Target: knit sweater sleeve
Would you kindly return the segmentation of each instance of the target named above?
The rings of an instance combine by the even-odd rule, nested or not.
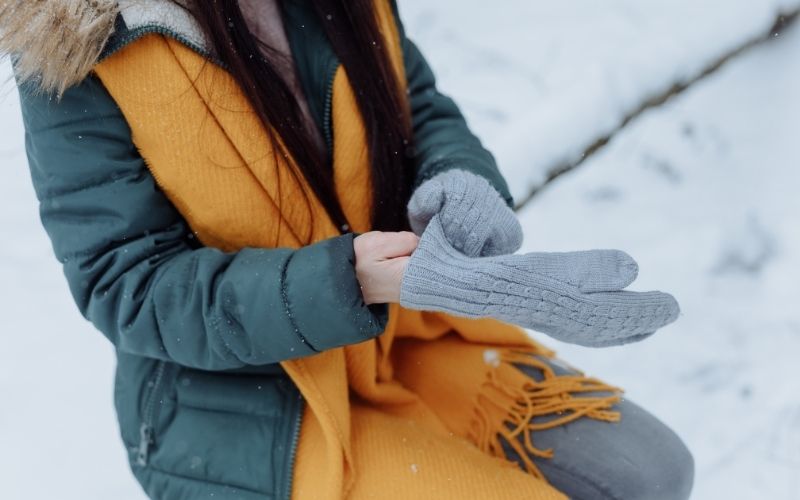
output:
[[[174,361],[185,366],[209,370],[228,369],[273,363],[367,340],[383,332],[387,318],[385,306],[365,306],[355,274],[352,235],[344,235],[295,250],[251,248],[229,253],[200,245],[188,225],[157,185],[132,141],[131,132],[119,108],[97,78],[91,77],[69,90],[58,100],[20,88],[27,150],[33,183],[40,203],[41,218],[80,312],[123,352]]]
[[[506,182],[499,170],[493,156],[470,130],[463,115],[454,101],[437,89],[434,73],[417,46],[407,37],[396,5],[393,0],[394,13],[400,33],[411,111],[414,142],[415,187],[434,176],[449,169],[459,169],[468,171],[485,178],[501,195],[509,206],[513,206],[513,200]]]

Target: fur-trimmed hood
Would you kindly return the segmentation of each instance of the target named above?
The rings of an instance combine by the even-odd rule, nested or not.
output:
[[[15,73],[20,82],[33,82],[39,90],[60,95],[68,88],[82,81],[91,71],[100,58],[104,48],[114,33],[117,17],[121,14],[128,29],[148,27],[166,28],[196,46],[203,48],[205,41],[187,11],[170,0],[0,0],[0,56],[12,54],[15,58]]]
[[[16,58],[16,73],[20,81],[35,80],[41,90],[61,94],[66,88],[79,82],[87,76],[98,59],[105,44],[113,32],[119,6],[117,0],[0,0],[0,54],[13,54]]]

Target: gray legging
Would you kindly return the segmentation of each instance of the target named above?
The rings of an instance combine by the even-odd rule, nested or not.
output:
[[[685,500],[690,496],[694,475],[694,465],[692,455],[678,436],[655,417],[628,400],[623,400],[612,408],[622,413],[618,424],[584,418],[554,428],[534,432],[532,437],[537,447],[543,449],[552,448],[555,454],[552,458],[531,457],[550,483],[574,500]],[[557,375],[575,373],[555,360],[540,358],[553,368]],[[541,380],[543,374],[533,366],[519,365],[520,369],[536,380]],[[506,444],[506,456],[520,462],[519,456]]]

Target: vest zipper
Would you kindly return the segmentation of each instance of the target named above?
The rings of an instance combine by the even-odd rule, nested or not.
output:
[[[160,400],[166,366],[166,361],[159,361],[152,382],[152,388],[144,408],[142,423],[140,427],[140,441],[137,449],[136,460],[136,465],[143,467],[147,465],[148,461],[150,448],[154,441],[154,426],[162,405],[156,402]]]
[[[302,402],[302,398],[299,394],[297,398],[301,401],[295,418],[293,424],[291,447],[287,472],[287,484],[289,485],[286,491],[286,500],[291,500],[293,480],[293,474],[297,450],[299,443],[300,434],[304,408]]]
[[[333,136],[331,119],[332,111],[332,101],[335,76],[339,64],[332,64],[328,72],[327,86],[324,103],[323,122],[323,132],[328,152],[328,156],[331,161],[333,161]]]

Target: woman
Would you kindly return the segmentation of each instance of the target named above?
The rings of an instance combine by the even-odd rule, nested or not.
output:
[[[122,437],[135,475],[151,498],[477,498],[684,499],[690,493],[693,467],[690,453],[669,429],[605,384],[568,368],[514,327],[488,318],[504,319],[587,345],[610,345],[639,340],[675,318],[678,308],[667,295],[620,291],[635,278],[636,264],[621,252],[512,255],[522,236],[505,182],[451,100],[437,92],[430,68],[403,30],[394,5],[382,0],[225,0],[181,3],[164,0],[52,0],[48,3],[6,0],[0,3],[0,51],[12,53],[20,89],[28,155],[43,220],[80,311],[115,344],[118,359],[115,398]]]

